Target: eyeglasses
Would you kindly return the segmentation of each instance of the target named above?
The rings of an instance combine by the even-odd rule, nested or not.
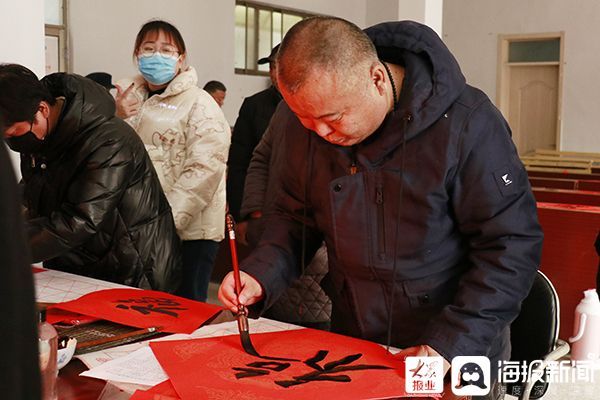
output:
[[[168,58],[176,57],[179,55],[179,51],[173,47],[163,47],[157,50],[154,46],[144,45],[140,50],[139,55],[143,57],[150,57],[157,53],[163,57]]]

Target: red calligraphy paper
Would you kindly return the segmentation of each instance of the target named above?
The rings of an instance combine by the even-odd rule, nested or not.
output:
[[[64,323],[70,325],[76,325],[93,322],[99,320],[99,318],[89,316],[60,309],[53,307],[49,307],[47,310],[46,320],[51,324]]]
[[[158,394],[146,391],[136,390],[130,399],[131,400],[180,400],[180,398],[176,397]]]
[[[145,391],[140,390],[136,390],[130,399],[131,400],[181,400],[170,381],[167,380]]]
[[[218,306],[195,301],[157,291],[130,289],[108,289],[90,293],[72,301],[56,304],[55,307],[69,311],[95,317],[130,326],[142,328],[158,327],[161,331],[175,333],[191,333],[223,308]]]
[[[255,357],[244,352],[237,335],[214,338],[179,341],[151,342],[151,347],[161,365],[166,372],[182,400],[215,399],[251,399],[255,400],[280,399],[292,400],[321,399],[361,399],[392,398],[406,396],[404,378],[404,363],[391,355],[383,347],[370,342],[311,329],[300,329],[291,331],[257,334],[252,334],[252,340],[258,352],[263,356],[291,358],[299,361],[275,361]]]

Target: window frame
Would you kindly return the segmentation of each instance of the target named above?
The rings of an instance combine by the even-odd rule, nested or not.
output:
[[[260,30],[259,21],[260,11],[269,11],[271,16],[270,33],[271,42],[269,50],[275,45],[273,42],[273,12],[281,13],[281,22],[280,26],[282,38],[286,32],[283,31],[284,19],[284,15],[289,15],[302,18],[303,19],[318,15],[316,14],[294,9],[274,6],[252,1],[236,0],[235,6],[242,6],[246,7],[244,30],[244,68],[234,67],[235,74],[244,75],[265,76],[269,76],[269,71],[259,71],[257,61],[261,57],[257,56],[252,65],[248,66],[248,48],[250,43],[254,48],[254,54],[259,54],[259,44]],[[254,8],[254,36],[252,40],[248,40],[248,8]],[[237,50],[237,43],[235,43],[234,50]]]
[[[57,25],[44,23],[45,31],[45,37],[55,37],[58,39],[58,72],[70,72],[70,66],[68,60],[68,46],[67,33],[68,25],[67,21],[68,11],[67,13],[68,4],[68,0],[61,0],[62,6],[62,24]],[[50,73],[57,72],[57,71],[50,71]]]

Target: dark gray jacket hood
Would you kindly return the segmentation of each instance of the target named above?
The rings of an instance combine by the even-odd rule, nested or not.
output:
[[[440,38],[431,28],[412,21],[386,22],[368,28],[364,31],[372,40],[382,61],[406,67],[406,75],[402,85],[399,104],[395,113],[396,117],[409,118],[411,122],[408,126],[405,135],[407,141],[436,122],[456,100],[464,90],[466,86],[466,81],[455,58]],[[385,120],[384,124],[394,122]]]

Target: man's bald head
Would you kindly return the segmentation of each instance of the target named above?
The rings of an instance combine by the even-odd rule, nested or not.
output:
[[[339,74],[350,85],[359,74],[354,72],[367,69],[379,60],[374,45],[365,33],[355,25],[342,19],[333,17],[313,17],[301,21],[296,24],[288,31],[281,44],[277,58],[277,80],[279,85],[284,85],[289,92],[294,93],[300,88],[312,71],[324,71]]]

